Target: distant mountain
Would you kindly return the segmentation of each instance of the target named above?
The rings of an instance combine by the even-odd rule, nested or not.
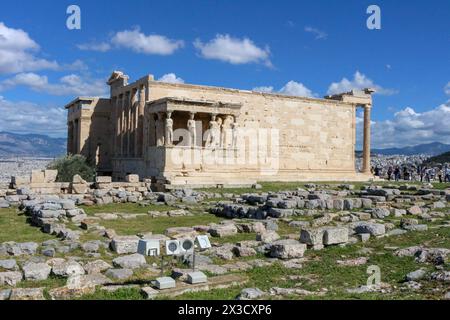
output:
[[[50,157],[57,157],[66,153],[66,138],[52,138],[44,135],[32,134],[18,134],[6,132],[0,132],[0,157],[23,156]]]
[[[426,164],[437,164],[450,163],[450,152],[446,152],[446,153],[441,154],[430,158],[425,161]]]
[[[438,155],[446,152],[450,151],[450,145],[437,142],[432,142],[434,143],[415,145],[417,146],[411,146],[400,148],[376,149],[372,149],[372,154],[391,155],[411,155],[424,154],[432,156]]]

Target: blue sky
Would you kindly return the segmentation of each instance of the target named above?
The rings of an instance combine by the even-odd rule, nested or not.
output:
[[[47,133],[53,136],[65,136],[64,112],[61,107],[81,92],[100,94],[106,91],[104,83],[113,69],[123,70],[133,80],[150,73],[158,79],[169,74],[161,80],[250,89],[320,97],[333,91],[371,84],[381,91],[374,97],[373,120],[373,140],[376,147],[400,146],[433,141],[450,142],[450,0],[412,1],[317,0],[313,1],[121,1],[28,1],[3,1],[0,19],[0,111],[10,116],[0,120],[0,130]],[[81,30],[67,30],[66,25],[66,9],[71,3],[81,7]],[[367,6],[377,4],[381,10],[381,30],[369,30],[366,26]]]

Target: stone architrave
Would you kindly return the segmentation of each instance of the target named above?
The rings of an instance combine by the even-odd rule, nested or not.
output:
[[[156,142],[156,146],[163,146],[164,144],[164,125],[162,119],[162,117],[160,113],[157,114],[157,119],[155,120],[155,124]]]
[[[173,145],[173,119],[171,119],[171,112],[167,112],[167,116],[165,122],[165,144],[166,146],[170,146]]]
[[[196,124],[194,119],[195,113],[190,112],[190,117],[187,123],[188,133],[188,146],[196,146]]]
[[[363,146],[363,173],[368,174],[370,174],[370,167],[371,169],[370,163],[371,153],[370,155],[371,137],[370,129],[371,127],[371,105],[367,103],[364,107],[364,125]]]

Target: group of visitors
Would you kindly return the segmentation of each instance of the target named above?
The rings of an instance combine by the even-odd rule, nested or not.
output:
[[[389,181],[397,181],[402,180],[406,181],[419,180],[422,182],[438,181],[442,183],[450,182],[450,167],[449,163],[444,165],[436,166],[430,166],[418,165],[417,167],[399,166],[389,166],[385,172],[383,172],[383,169],[378,166],[372,167],[372,173],[376,176],[387,179]]]
[[[440,183],[450,182],[450,166],[446,164],[447,165],[435,167],[426,167],[428,166],[420,167],[418,169],[418,173],[420,176],[420,181],[423,182],[421,181],[429,182],[433,180],[439,180]]]

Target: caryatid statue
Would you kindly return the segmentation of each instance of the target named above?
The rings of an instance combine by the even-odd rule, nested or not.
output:
[[[188,146],[195,146],[196,144],[196,124],[194,119],[195,113],[192,112],[191,111],[189,120],[187,121],[188,135]]]
[[[164,126],[161,113],[157,113],[157,119],[155,120],[155,124],[156,142],[156,146],[163,146],[164,144]]]
[[[239,125],[238,125],[236,117],[234,117],[234,121],[231,125],[232,131],[232,148],[237,148],[237,144],[239,132]]]
[[[171,118],[171,116],[172,112],[167,112],[165,123],[165,144],[166,146],[170,146],[173,145],[173,121]]]
[[[218,117],[217,120],[217,127],[216,136],[217,138],[215,147],[222,147],[222,139],[223,119],[220,117]]]
[[[228,148],[231,144],[231,139],[232,141],[231,134],[232,136],[231,128],[233,121],[233,116],[229,115],[227,115],[223,123],[221,133],[221,146],[224,148]]]
[[[219,124],[216,120],[216,116],[214,113],[211,117],[211,121],[209,123],[209,137],[207,143],[208,147],[216,148],[219,143],[220,135],[220,128]]]

